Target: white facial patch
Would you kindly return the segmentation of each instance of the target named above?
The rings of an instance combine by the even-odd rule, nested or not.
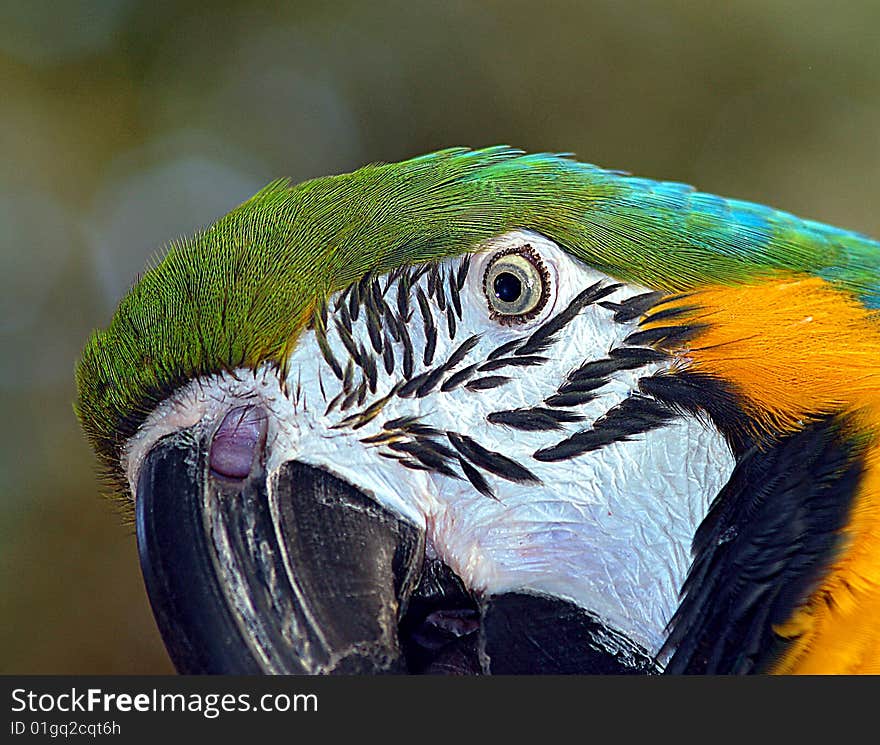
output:
[[[565,598],[585,608],[656,655],[662,644],[690,563],[690,543],[711,502],[731,474],[735,462],[721,433],[702,419],[660,412],[654,425],[630,435],[614,425],[613,411],[623,416],[632,398],[657,406],[638,392],[638,380],[667,369],[669,361],[656,354],[628,365],[618,364],[630,348],[624,340],[637,329],[637,317],[615,316],[622,304],[649,291],[629,284],[607,291],[614,281],[577,261],[544,236],[517,230],[490,241],[471,257],[444,260],[420,272],[412,268],[362,282],[328,300],[325,324],[303,333],[291,356],[284,388],[270,368],[214,377],[190,385],[156,410],[130,444],[127,466],[132,486],[143,457],[161,436],[192,425],[209,434],[232,407],[257,399],[270,414],[266,461],[270,473],[291,459],[328,469],[426,531],[428,551],[448,564],[473,591],[489,593],[530,590]],[[527,245],[539,257],[550,289],[543,307],[524,324],[492,318],[484,284],[485,268],[498,253]],[[573,438],[574,453],[551,459],[535,456]],[[576,433],[586,431],[590,446],[584,449]]]

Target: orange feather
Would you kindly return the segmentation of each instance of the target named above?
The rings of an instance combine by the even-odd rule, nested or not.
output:
[[[664,302],[657,310],[680,309],[684,324],[706,325],[697,335],[673,349],[676,369],[707,373],[727,381],[738,393],[759,438],[797,430],[808,420],[824,414],[843,414],[851,435],[864,445],[865,470],[854,500],[841,549],[816,589],[775,632],[792,642],[770,672],[783,673],[880,673],[880,317],[848,294],[819,278],[786,274],[749,285],[708,287]],[[642,324],[645,328],[668,325],[661,320],[652,323],[650,313]]]

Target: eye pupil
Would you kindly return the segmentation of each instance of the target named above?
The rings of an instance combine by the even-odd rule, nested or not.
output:
[[[522,282],[518,277],[509,272],[501,272],[495,278],[493,284],[494,293],[498,299],[504,302],[515,302],[522,295]]]

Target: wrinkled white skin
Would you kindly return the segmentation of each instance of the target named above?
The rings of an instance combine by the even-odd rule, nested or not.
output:
[[[601,359],[635,329],[635,323],[616,323],[612,312],[593,303],[559,333],[559,341],[542,354],[550,361],[535,367],[509,367],[494,373],[514,378],[502,387],[472,392],[463,387],[445,393],[438,389],[423,398],[392,398],[377,418],[358,430],[332,427],[387,393],[402,374],[398,344],[394,374],[387,376],[380,359],[378,389],[362,405],[324,415],[327,404],[342,387],[323,359],[311,330],[303,333],[290,359],[286,396],[272,370],[242,371],[238,378],[217,376],[189,385],[157,409],[130,444],[127,466],[133,492],[142,458],[161,436],[196,424],[206,434],[214,431],[230,407],[260,401],[270,413],[267,461],[270,473],[291,458],[330,470],[426,531],[428,550],[448,564],[472,590],[493,593],[527,589],[565,598],[587,609],[655,655],[663,644],[666,625],[679,604],[679,592],[689,567],[691,540],[711,501],[729,477],[735,462],[722,436],[709,424],[695,418],[677,418],[664,427],[568,460],[543,464],[531,455],[585,427],[636,390],[637,380],[661,368],[662,364],[616,373],[593,401],[569,410],[586,415],[582,422],[565,425],[565,431],[525,432],[486,422],[487,413],[538,405],[564,381],[565,375],[588,360]],[[461,296],[463,312],[454,341],[448,338],[444,316],[437,314],[438,341],[434,364],[441,363],[470,334],[482,334],[480,343],[455,370],[482,359],[503,342],[526,336],[585,288],[606,277],[579,262],[541,235],[517,231],[493,240],[474,256]],[[424,424],[469,435],[486,448],[506,455],[539,476],[542,484],[516,484],[483,471],[498,500],[479,494],[469,482],[432,472],[412,470],[379,455],[383,447],[360,442],[377,433],[390,418],[418,415]],[[548,306],[528,324],[507,326],[490,319],[482,286],[483,269],[495,251],[527,242],[539,253],[550,271],[552,287]],[[422,371],[423,330],[421,312],[413,295],[409,330],[415,349],[415,375]],[[617,302],[645,291],[643,287],[625,286],[604,299]],[[349,359],[330,321],[329,340],[339,362]],[[362,312],[353,329],[368,350],[370,345]],[[393,309],[396,287],[385,296]],[[443,264],[457,268],[458,258]]]

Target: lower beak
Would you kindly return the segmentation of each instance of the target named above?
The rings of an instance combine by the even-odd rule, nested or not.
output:
[[[256,466],[244,480],[222,478],[209,469],[204,452],[193,448],[192,434],[182,433],[156,445],[143,463],[137,491],[136,514],[138,547],[147,591],[162,636],[178,672],[232,674],[275,673],[286,674],[407,672],[398,640],[398,621],[419,576],[424,555],[424,533],[386,511],[353,486],[323,470],[295,461],[287,462],[268,483],[263,469]]]

